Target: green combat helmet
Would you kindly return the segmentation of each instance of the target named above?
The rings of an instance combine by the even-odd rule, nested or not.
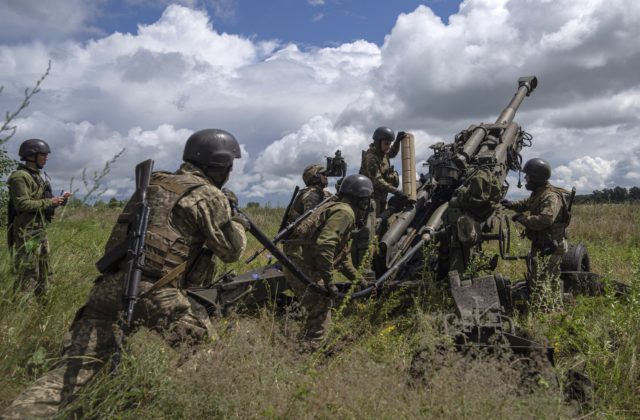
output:
[[[306,186],[310,186],[317,183],[321,182],[319,175],[324,174],[326,170],[322,165],[318,164],[311,164],[304,168],[302,177],[304,182]]]
[[[21,160],[25,161],[27,157],[40,153],[41,154],[50,154],[51,150],[47,142],[41,139],[33,138],[35,139],[29,139],[24,141],[20,146],[18,154],[19,154]]]
[[[531,180],[538,183],[543,183],[549,179],[551,175],[551,165],[546,161],[540,158],[534,158],[527,161],[524,166],[522,170],[529,178]]]

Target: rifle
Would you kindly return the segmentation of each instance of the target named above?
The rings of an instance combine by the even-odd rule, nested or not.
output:
[[[255,225],[251,219],[234,204],[230,203],[234,212],[243,216],[249,225],[249,231],[264,247],[266,249],[270,251],[274,257],[280,261],[280,263],[308,287],[313,289],[318,292],[326,295],[330,294],[328,290],[318,285],[314,282],[295,265],[274,243],[270,241],[264,233]],[[318,207],[309,210],[306,214],[308,213],[317,208]]]
[[[335,199],[335,196],[329,196],[322,201],[317,205],[309,210],[287,225],[283,229],[282,227],[276,236],[270,241],[273,245],[277,245],[281,240],[286,239],[297,226],[303,221],[316,211],[321,206],[330,201]],[[246,265],[251,262],[267,249],[265,245],[261,250],[257,251],[251,256],[245,260]]]
[[[127,251],[128,268],[124,278],[123,291],[123,306],[124,312],[120,318],[119,325],[122,333],[116,338],[116,351],[112,360],[113,370],[115,371],[120,361],[124,336],[130,331],[135,306],[139,293],[139,285],[144,265],[144,247],[150,210],[146,198],[146,194],[150,181],[154,161],[150,159],[138,164],[135,169],[136,179],[136,191],[134,195],[136,202],[136,208],[134,219],[129,236],[129,243]]]
[[[285,227],[286,226],[290,211],[297,197],[300,188],[296,185],[290,201],[288,205],[287,206],[282,218],[278,231],[282,231]]]

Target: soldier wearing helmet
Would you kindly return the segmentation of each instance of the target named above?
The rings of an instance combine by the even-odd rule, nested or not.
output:
[[[237,261],[246,247],[245,221],[234,215],[230,204],[236,197],[229,191],[226,196],[221,189],[228,179],[235,159],[241,158],[240,145],[230,133],[215,128],[196,132],[190,136],[184,148],[183,163],[176,172],[153,172],[146,196],[150,212],[144,247],[145,260],[140,283],[140,297],[134,310],[134,323],[158,332],[171,345],[176,346],[201,342],[214,333],[205,308],[188,297],[182,290],[186,287],[210,282],[214,273],[216,257],[227,263]],[[8,418],[54,417],[61,405],[102,368],[116,347],[116,326],[122,309],[123,279],[127,270],[126,251],[123,256],[119,250],[128,243],[135,203],[133,197],[119,218],[106,245],[105,256],[97,263],[102,273],[95,282],[86,304],[78,311],[70,330],[70,345],[64,349],[62,366],[50,372],[21,394],[3,414]]]
[[[291,260],[310,278],[331,293],[332,272],[336,269],[340,270],[350,281],[359,281],[359,275],[352,263],[349,241],[351,234],[357,223],[365,218],[370,210],[370,198],[373,192],[373,185],[367,177],[360,175],[350,175],[343,180],[336,201],[330,201],[323,205],[314,213],[302,222],[285,242],[285,251]],[[324,334],[331,320],[330,308],[332,304],[332,298],[306,286],[303,282],[289,272],[285,270],[287,280],[306,312],[305,324],[301,332],[301,338],[309,345],[308,350],[315,350],[321,345]]]
[[[288,222],[292,222],[307,211],[315,207],[325,199],[333,195],[324,189],[328,186],[328,180],[325,174],[326,170],[321,164],[312,164],[305,167],[302,177],[306,187],[298,193],[291,207],[288,217]]]
[[[387,194],[391,193],[402,199],[407,199],[407,195],[400,189],[398,189],[399,181],[399,175],[390,164],[390,158],[394,158],[398,153],[401,141],[407,133],[400,131],[394,141],[394,131],[387,127],[382,126],[377,128],[374,132],[372,137],[373,141],[370,145],[368,150],[362,152],[362,161],[359,173],[366,176],[372,181],[374,188],[373,198],[375,206],[375,213],[377,217],[385,209],[387,201]]]
[[[532,305],[543,310],[552,310],[561,308],[561,301],[560,264],[568,248],[566,232],[570,219],[567,200],[569,194],[567,190],[551,185],[549,181],[551,174],[551,166],[546,160],[535,158],[527,161],[522,170],[525,174],[525,188],[532,192],[529,198],[517,201],[501,200],[502,205],[517,212],[512,219],[525,227],[524,235],[531,241],[529,284],[531,295]],[[554,290],[551,296],[543,296],[542,290]]]
[[[56,207],[66,204],[68,198],[72,195],[66,192],[61,196],[53,196],[51,186],[47,175],[42,171],[51,152],[49,145],[42,139],[29,139],[20,144],[19,155],[22,161],[8,179],[9,193],[8,223],[7,236],[9,247],[13,251],[14,266],[18,279],[14,286],[24,291],[32,291],[38,296],[45,291],[47,283],[51,278],[49,259],[50,250],[46,232],[46,226],[52,219]]]

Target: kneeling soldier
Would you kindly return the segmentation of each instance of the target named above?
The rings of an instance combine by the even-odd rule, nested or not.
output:
[[[133,319],[135,325],[141,325],[158,332],[172,345],[200,343],[212,333],[212,326],[205,308],[186,296],[182,289],[187,285],[209,280],[214,270],[214,255],[226,262],[237,261],[246,247],[245,225],[232,216],[228,198],[221,190],[231,172],[234,159],[240,158],[240,146],[229,132],[215,129],[197,131],[187,140],[180,169],[174,173],[153,172],[146,195],[150,212],[144,247],[145,264],[142,268],[139,300],[134,308]],[[39,379],[19,396],[3,414],[4,418],[53,417],[65,402],[101,370],[116,348],[116,336],[119,332],[118,321],[123,309],[123,280],[129,271],[126,258],[110,257],[130,235],[131,216],[136,205],[133,198],[124,210],[107,243],[103,261],[112,261],[101,268],[104,274],[97,278],[86,303],[77,313],[64,344],[63,360],[60,366]]]

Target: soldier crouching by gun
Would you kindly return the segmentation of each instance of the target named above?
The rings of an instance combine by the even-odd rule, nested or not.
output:
[[[526,162],[522,170],[525,174],[525,188],[531,192],[530,198],[513,202],[503,199],[501,203],[505,208],[518,212],[511,218],[525,227],[524,235],[531,241],[531,248],[529,256],[529,264],[528,283],[530,291],[530,307],[534,310],[553,311],[562,309],[562,285],[560,279],[560,267],[562,260],[568,249],[566,230],[570,221],[570,203],[566,202],[570,191],[551,185],[548,181],[551,175],[551,165],[543,159],[535,158]],[[529,215],[521,214],[528,211]]]
[[[77,313],[65,341],[62,364],[42,377],[19,395],[3,414],[3,418],[30,418],[55,416],[63,404],[103,368],[106,361],[113,356],[115,366],[119,357],[122,330],[129,330],[133,325],[121,319],[130,314],[134,325],[142,325],[161,334],[168,343],[175,346],[201,342],[214,332],[205,308],[186,296],[183,290],[188,284],[199,283],[214,273],[214,255],[226,262],[237,261],[246,248],[245,220],[231,214],[230,203],[234,194],[225,195],[221,189],[228,179],[235,159],[241,157],[239,144],[230,133],[216,128],[195,132],[187,141],[183,156],[184,162],[176,173],[151,172],[151,160],[136,167],[137,190],[119,218],[108,241],[104,257],[96,264],[102,274],[97,278],[86,303]]]
[[[14,287],[28,292],[32,291],[37,295],[41,295],[46,290],[46,286],[52,275],[49,260],[50,249],[46,233],[46,226],[51,222],[57,207],[66,205],[68,199],[72,194],[67,192],[59,196],[54,197],[50,183],[46,174],[42,177],[41,171],[44,167],[51,152],[49,145],[42,139],[30,139],[25,141],[20,145],[19,152],[20,159],[26,163],[18,165],[17,169],[11,174],[7,181],[9,188],[9,200],[7,232],[8,245],[13,254],[14,266],[18,279]]]
[[[350,175],[344,179],[340,187],[337,201],[329,201],[318,208],[316,212],[308,217],[296,228],[285,242],[285,253],[295,265],[306,275],[313,280],[320,290],[307,285],[289,270],[284,270],[287,281],[306,312],[306,321],[299,337],[309,345],[307,349],[313,351],[320,347],[326,331],[331,321],[330,309],[333,303],[332,271],[337,268],[351,281],[358,281],[358,273],[352,263],[349,242],[350,236],[358,220],[364,219],[370,211],[370,198],[373,191],[373,185],[367,177],[360,175]]]

